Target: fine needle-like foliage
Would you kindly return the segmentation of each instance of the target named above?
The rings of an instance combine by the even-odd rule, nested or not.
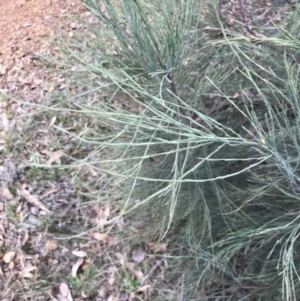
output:
[[[299,5],[295,6],[288,22],[276,25],[270,21],[268,29],[243,24],[243,18],[232,28],[224,23],[219,3],[193,0],[105,0],[101,1],[85,0],[87,6],[99,20],[99,24],[88,27],[93,38],[77,37],[78,44],[63,45],[72,65],[80,63],[82,70],[76,76],[91,92],[100,91],[94,101],[73,101],[70,105],[74,111],[90,115],[91,125],[79,139],[96,147],[97,151],[77,164],[88,164],[111,175],[117,183],[114,190],[121,190],[124,198],[123,214],[127,215],[130,221],[137,220],[148,234],[164,236],[185,247],[189,259],[180,267],[186,275],[185,300],[300,300],[299,257],[300,199],[299,158],[300,148],[299,50],[300,14]],[[95,155],[98,151],[101,155],[101,160]]]

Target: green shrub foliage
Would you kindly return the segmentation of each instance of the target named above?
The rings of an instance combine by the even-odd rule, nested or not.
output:
[[[86,136],[86,143],[98,144],[103,154],[103,161],[95,163],[98,169],[103,169],[118,180],[125,197],[124,213],[133,219],[143,219],[145,231],[165,237],[184,245],[192,263],[186,270],[186,300],[300,300],[299,271],[300,266],[299,249],[300,176],[299,171],[300,158],[299,95],[300,47],[299,34],[300,30],[299,5],[285,8],[291,13],[278,23],[269,21],[245,22],[247,11],[241,7],[244,15],[233,16],[235,26],[231,26],[221,3],[191,0],[150,0],[99,1],[85,0],[85,4],[100,21],[89,28],[94,37],[88,46],[72,51],[72,57],[81,63],[87,78],[96,78],[101,92],[97,101],[76,106],[84,113],[91,114],[109,130],[95,140],[95,133]],[[235,1],[238,7],[242,1]]]

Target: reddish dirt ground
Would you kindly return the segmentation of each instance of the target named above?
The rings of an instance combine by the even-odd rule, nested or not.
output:
[[[25,57],[29,56],[32,58],[33,54],[46,54],[49,47],[48,43],[54,35],[55,31],[60,30],[71,30],[69,25],[71,21],[67,18],[71,15],[79,15],[83,10],[80,0],[0,0],[0,38],[1,42],[0,49],[0,92],[11,92],[9,84],[7,87],[7,78],[12,74],[9,72],[12,68],[24,71],[24,64],[20,64],[20,60],[24,60]]]
[[[15,275],[21,275],[19,265],[11,261],[10,267],[5,263],[6,259],[4,253],[13,254],[17,261],[17,257],[30,255],[21,250],[21,246],[15,238],[23,236],[29,238],[28,234],[19,236],[16,225],[19,221],[19,216],[12,221],[8,220],[7,206],[12,203],[13,195],[4,187],[7,182],[13,181],[13,185],[18,185],[11,178],[11,172],[4,162],[13,162],[16,158],[12,154],[6,157],[2,151],[8,143],[8,135],[12,129],[21,128],[24,117],[34,107],[22,105],[19,100],[26,101],[31,104],[43,102],[51,97],[51,93],[61,84],[62,80],[60,74],[48,74],[42,62],[37,59],[39,55],[48,55],[53,50],[49,46],[54,39],[56,31],[63,31],[71,36],[74,29],[70,17],[74,15],[82,17],[87,13],[79,0],[0,0],[0,123],[0,300],[29,300],[24,297],[18,299],[13,297],[16,290],[14,286]],[[53,85],[51,90],[47,85]],[[36,248],[37,252],[42,248]]]
[[[80,1],[58,0],[6,0],[2,0],[0,3],[0,10],[1,14],[0,19],[0,25],[1,53],[2,55],[7,52],[12,48],[17,48],[24,49],[28,48],[37,50],[41,41],[48,37],[51,37],[56,29],[60,28],[66,24],[67,16],[76,11],[80,5]]]

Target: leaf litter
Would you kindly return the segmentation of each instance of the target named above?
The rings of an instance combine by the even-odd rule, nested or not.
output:
[[[61,123],[61,113],[56,113],[49,117],[45,115],[36,121],[33,117],[37,105],[46,106],[50,104],[53,97],[64,97],[77,91],[78,87],[70,80],[64,77],[58,65],[57,72],[49,73],[40,60],[39,55],[51,55],[59,57],[59,50],[49,47],[48,39],[54,39],[54,30],[59,29],[69,33],[70,38],[75,31],[82,30],[82,25],[68,22],[68,17],[71,13],[94,22],[90,13],[83,9],[77,0],[67,0],[62,3],[57,0],[30,3],[26,1],[18,0],[14,1],[1,1],[0,10],[6,13],[0,35],[3,39],[0,54],[0,151],[2,155],[0,160],[0,300],[45,300],[50,298],[58,300],[98,300],[101,295],[103,300],[119,300],[117,296],[123,295],[122,300],[130,300],[145,294],[153,287],[149,282],[156,264],[145,257],[145,251],[154,253],[166,251],[167,246],[153,242],[153,246],[138,247],[133,249],[118,237],[117,232],[128,231],[127,221],[121,216],[113,229],[105,224],[115,215],[113,206],[98,205],[81,208],[73,184],[72,176],[61,174],[57,175],[50,170],[36,169],[29,164],[36,161],[50,165],[61,165],[67,149],[74,147],[73,140],[69,134],[57,134],[55,127]],[[53,239],[57,233],[75,235],[81,231],[81,227],[91,227],[97,225],[97,230],[74,241]],[[126,292],[118,292],[124,285],[119,282],[131,282],[131,277],[143,284]],[[31,290],[32,284],[39,282],[45,275],[51,280],[45,289]],[[98,179],[101,175],[90,166],[86,172],[91,178]],[[69,275],[83,284],[78,288],[67,281]],[[77,121],[66,125],[66,131],[77,131]],[[93,278],[86,276],[96,265],[99,276]],[[122,269],[130,273],[130,279],[122,279]],[[86,216],[93,217],[86,220]],[[14,29],[9,25],[14,24]]]

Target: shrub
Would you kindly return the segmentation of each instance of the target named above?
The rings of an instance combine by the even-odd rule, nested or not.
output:
[[[80,80],[89,88],[100,90],[96,100],[71,103],[83,114],[89,114],[92,123],[106,129],[101,134],[92,127],[85,133],[84,142],[97,146],[103,159],[95,161],[91,155],[83,161],[110,174],[116,181],[125,198],[122,214],[126,214],[132,219],[143,220],[143,227],[152,235],[159,235],[185,246],[194,267],[187,265],[185,300],[298,300],[300,296],[299,275],[299,239],[300,181],[298,173],[300,160],[299,103],[299,4],[295,7],[288,22],[277,24],[270,22],[267,28],[260,24],[250,27],[243,16],[231,27],[225,24],[221,8],[213,1],[175,0],[147,0],[117,1],[103,0],[101,4],[92,0],[85,0],[86,5],[99,20],[99,24],[88,27],[93,36],[85,47],[79,46],[86,37],[77,37],[78,45],[64,46],[69,60],[82,66]]]

